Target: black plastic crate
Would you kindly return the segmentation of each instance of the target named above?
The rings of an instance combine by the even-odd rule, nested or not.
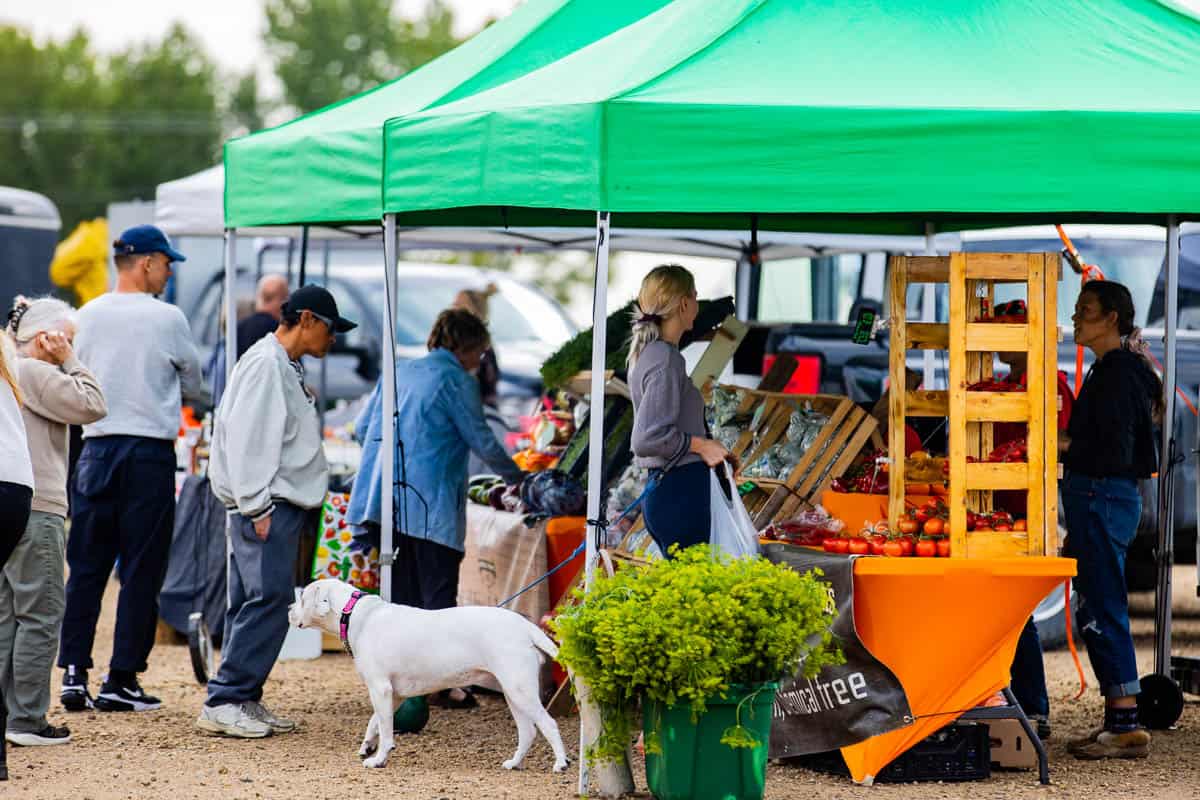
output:
[[[972,723],[954,723],[921,741],[881,770],[874,780],[878,783],[897,783],[941,781],[952,782],[982,780],[991,777],[990,739],[987,725]],[[789,759],[789,763],[822,772],[850,776],[839,750]]]

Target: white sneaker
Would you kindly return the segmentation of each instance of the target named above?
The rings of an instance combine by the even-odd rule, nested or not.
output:
[[[251,701],[243,704],[244,711],[253,718],[269,726],[274,733],[289,733],[294,731],[297,725],[294,721],[277,716],[260,702]]]
[[[245,704],[224,704],[216,707],[204,706],[195,724],[197,728],[209,734],[236,738],[255,739],[267,737],[273,732],[271,726],[255,718],[247,712]]]

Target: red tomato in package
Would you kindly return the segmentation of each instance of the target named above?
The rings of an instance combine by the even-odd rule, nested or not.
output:
[[[846,538],[839,537],[832,540],[834,548],[832,552],[839,554],[846,554],[849,552],[850,540]]]
[[[948,538],[938,539],[936,543],[936,551],[938,557],[949,557],[951,552],[951,544]]]
[[[936,543],[929,539],[922,539],[915,544],[915,554],[917,557],[926,558],[936,557],[937,553]]]
[[[905,555],[902,545],[899,540],[892,540],[885,543],[883,547],[883,555],[889,557],[901,557]]]
[[[847,545],[848,551],[849,554],[860,555],[868,555],[870,548],[870,543],[865,539],[859,538],[850,540]]]
[[[888,544],[888,540],[883,537],[877,537],[870,542],[869,554],[877,556],[885,555],[886,545]]]
[[[914,543],[912,537],[908,536],[901,536],[898,541],[901,549],[901,555],[904,557],[912,556],[914,552]]]

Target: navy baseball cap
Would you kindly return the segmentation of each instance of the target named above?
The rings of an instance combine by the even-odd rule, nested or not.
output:
[[[304,310],[308,310],[331,325],[334,331],[338,333],[345,333],[357,327],[357,323],[341,317],[335,300],[330,292],[322,286],[314,284],[309,284],[293,292],[283,307],[284,313],[298,313]]]
[[[181,262],[186,261],[186,257],[173,248],[167,236],[158,227],[151,225],[140,225],[125,230],[114,244],[114,255],[125,255],[143,254],[159,252],[164,254],[173,262]]]

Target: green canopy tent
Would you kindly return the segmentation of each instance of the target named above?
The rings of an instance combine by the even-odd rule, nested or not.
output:
[[[609,215],[636,227],[749,227],[790,230],[920,233],[932,222],[941,230],[1031,222],[1095,221],[1163,223],[1168,229],[1166,383],[1174,386],[1179,220],[1200,215],[1200,21],[1154,0],[989,0],[971,3],[922,0],[676,0],[662,9],[539,70],[493,89],[386,123],[383,198],[386,225],[570,224],[595,215],[597,237],[592,398],[601,398]],[[592,426],[588,519],[597,520],[600,510],[599,461],[603,432]],[[1164,564],[1158,622],[1168,628],[1169,599],[1169,564]],[[1175,395],[1169,391],[1163,453],[1170,452]],[[1156,652],[1156,672],[1167,674],[1169,634]],[[1163,552],[1170,552],[1169,506],[1159,529]],[[588,534],[587,570],[595,565],[596,525]]]

